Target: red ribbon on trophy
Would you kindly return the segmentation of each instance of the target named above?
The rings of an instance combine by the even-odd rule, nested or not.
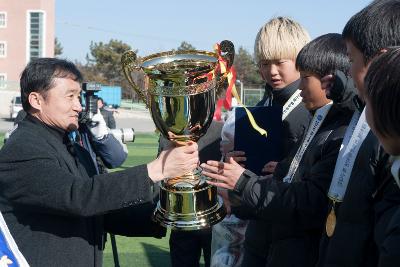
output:
[[[258,126],[253,116],[249,110],[245,107],[237,93],[235,84],[236,80],[236,71],[233,65],[229,67],[226,60],[221,56],[220,44],[215,44],[214,49],[218,55],[218,65],[214,71],[214,72],[218,71],[222,74],[227,76],[228,83],[228,87],[226,91],[225,98],[223,99],[218,99],[216,109],[214,115],[214,119],[220,121],[221,119],[221,111],[223,105],[228,111],[231,107],[232,95],[237,99],[238,104],[244,108],[246,112],[252,127],[262,135],[265,135],[267,138],[267,131],[262,128]]]
[[[232,91],[236,92],[235,82],[236,80],[236,71],[233,65],[229,67],[227,62],[221,55],[220,45],[215,43],[214,48],[214,49],[218,56],[218,64],[215,70],[214,69],[214,73],[218,72],[225,76],[226,74],[228,81],[228,87],[225,94],[225,98],[223,99],[218,99],[216,109],[214,115],[214,119],[218,121],[221,121],[222,106],[227,110],[231,109],[232,97]]]
[[[250,111],[245,107],[241,101],[240,97],[238,96],[235,84],[236,80],[236,71],[233,65],[229,66],[227,61],[222,57],[220,48],[220,44],[214,44],[214,49],[218,57],[218,63],[215,69],[205,75],[200,76],[195,79],[207,78],[207,81],[214,79],[217,73],[221,74],[227,78],[228,82],[228,87],[225,94],[225,98],[221,99],[217,101],[216,107],[214,115],[214,120],[221,121],[222,105],[227,110],[231,109],[232,99],[232,95],[237,99],[238,104],[244,108],[246,112],[250,122],[253,128],[261,134],[267,136],[267,131],[258,126],[253,117]]]

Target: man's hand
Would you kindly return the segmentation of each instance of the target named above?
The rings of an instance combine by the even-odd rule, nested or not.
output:
[[[170,178],[180,176],[188,172],[193,170],[197,167],[199,162],[198,150],[198,146],[195,142],[191,142],[184,146],[173,147],[163,151],[160,153],[157,159],[147,164],[148,173],[150,178],[155,182],[162,180],[166,178]]]
[[[91,127],[91,126],[88,127],[93,136],[98,140],[100,140],[104,138],[104,136],[108,134],[109,132],[105,121],[99,110],[98,110],[97,114],[94,115],[92,119],[92,123],[93,122],[95,126]]]

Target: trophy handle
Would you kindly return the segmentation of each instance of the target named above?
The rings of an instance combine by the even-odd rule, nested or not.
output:
[[[137,64],[137,56],[135,52],[131,51],[126,51],[128,52],[124,52],[121,58],[121,62],[124,75],[128,81],[134,91],[138,94],[141,99],[146,105],[147,109],[148,107],[148,103],[146,94],[144,90],[143,90],[138,86],[136,84],[132,78],[131,73],[133,71],[140,71],[141,67]]]
[[[234,45],[231,41],[227,40],[223,40],[222,42],[221,40],[220,47],[222,56],[227,62],[228,63],[228,67],[230,67],[233,65],[235,54],[235,50]]]
[[[234,45],[231,41],[227,40],[223,40],[220,44],[221,56],[226,61],[229,69],[233,64],[235,55],[235,50]],[[220,97],[225,91],[228,87],[228,81],[226,77],[226,76],[219,75],[221,76],[217,78],[216,93],[216,97]]]

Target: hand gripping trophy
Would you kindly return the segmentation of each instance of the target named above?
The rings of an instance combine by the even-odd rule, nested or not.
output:
[[[133,51],[124,52],[121,60],[123,71],[131,86],[148,107],[155,125],[162,135],[177,145],[184,145],[190,141],[198,141],[206,132],[212,121],[215,109],[216,95],[229,83],[228,79],[234,56],[234,47],[231,42],[226,40],[216,45],[216,52],[211,52],[194,50],[161,52],[139,59]],[[194,230],[207,228],[223,219],[226,213],[221,200],[218,196],[216,187],[207,184],[206,178],[196,169],[180,177],[169,177],[160,184],[160,198],[153,218],[164,226],[179,230]],[[142,70],[147,78],[147,88],[139,88],[134,81],[132,73]]]

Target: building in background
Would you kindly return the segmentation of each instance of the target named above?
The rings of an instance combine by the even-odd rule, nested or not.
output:
[[[12,98],[19,93],[19,79],[22,71],[28,62],[32,59],[40,57],[54,57],[55,27],[55,0],[1,0],[0,3],[0,115],[8,114]]]

